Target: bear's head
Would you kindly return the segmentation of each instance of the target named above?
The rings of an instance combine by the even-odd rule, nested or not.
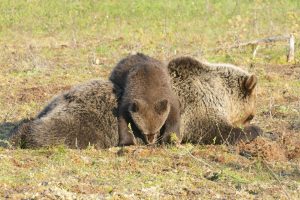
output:
[[[231,81],[235,82],[235,85],[232,85],[232,83],[228,86],[231,95],[230,110],[231,111],[228,117],[230,121],[233,125],[238,127],[242,126],[249,125],[250,121],[254,118],[255,114],[256,106],[255,101],[256,103],[256,93],[257,77],[254,75],[250,75],[248,74],[244,75],[240,74],[232,80]]]
[[[129,112],[133,121],[135,125],[140,131],[143,135],[145,141],[144,142],[148,144],[152,144],[161,139],[157,137],[160,135],[160,131],[164,124],[167,118],[170,111],[170,102],[166,99],[162,99],[157,101],[153,103],[146,102],[145,100],[141,99],[134,99],[129,105]]]

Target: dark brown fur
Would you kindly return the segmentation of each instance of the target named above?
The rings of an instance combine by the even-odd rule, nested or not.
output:
[[[127,57],[119,62],[112,72],[110,78],[111,81],[119,88],[121,88],[122,97],[119,103],[119,115],[118,119],[119,145],[131,145],[135,143],[135,137],[134,136],[142,138],[146,144],[153,143],[158,140],[164,142],[168,142],[171,133],[176,133],[178,138],[180,138],[180,121],[179,102],[172,90],[170,77],[167,70],[167,66],[162,64],[160,61],[142,54],[135,54]],[[128,124],[131,124],[133,134],[129,131]]]

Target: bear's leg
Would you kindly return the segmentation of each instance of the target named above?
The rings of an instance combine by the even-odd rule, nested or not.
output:
[[[181,143],[180,127],[180,113],[175,109],[171,107],[171,109],[168,117],[161,131],[160,136],[158,139],[159,141],[157,142],[162,143]],[[173,136],[174,133],[176,136],[176,138],[174,137]]]
[[[129,131],[128,124],[124,117],[121,114],[118,118],[118,127],[119,141],[118,146],[124,146],[135,145],[135,139],[134,135],[130,132]]]
[[[231,127],[227,127],[227,132],[226,134],[227,136],[225,140],[223,136],[223,138],[225,143],[234,144],[240,141],[251,141],[255,139],[257,137],[261,135],[262,135],[263,131],[258,126],[252,125],[248,125],[250,126],[246,126],[243,128]]]
[[[241,141],[251,141],[255,139],[257,137],[262,135],[263,134],[263,130],[257,126],[253,125],[247,125],[249,126],[245,126],[243,129],[235,131],[234,137],[233,138],[233,142],[235,143]]]

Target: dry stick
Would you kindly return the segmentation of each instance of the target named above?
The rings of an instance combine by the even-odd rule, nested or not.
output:
[[[276,180],[279,184],[282,189],[289,200],[291,199],[291,198],[287,192],[284,188],[281,182],[274,172],[272,171],[268,165],[268,163],[264,160],[262,160],[264,165],[265,165],[272,175]]]
[[[188,150],[186,154],[183,155],[188,155],[195,160],[203,164],[211,169],[214,169],[214,167],[210,164],[209,163],[204,161],[203,159],[199,158],[198,158],[192,154],[193,149],[195,149],[195,147],[194,147],[190,150]],[[217,168],[218,168],[218,166],[214,166]]]
[[[246,46],[253,45],[263,44],[270,43],[278,41],[285,41],[289,39],[290,37],[290,35],[285,35],[281,36],[276,36],[260,39],[249,41],[248,42],[244,42],[226,47],[217,48],[216,51],[225,50],[229,50]]]
[[[229,50],[237,48],[239,48],[247,46],[252,46],[253,48],[253,57],[255,57],[258,49],[258,47],[260,44],[264,44],[271,43],[279,41],[289,41],[288,46],[287,62],[291,62],[294,60],[295,48],[295,38],[293,34],[290,34],[288,35],[274,36],[266,38],[253,40],[252,41],[244,42],[229,46],[230,47],[220,47],[216,49],[212,50],[218,52],[224,50]]]
[[[211,169],[213,169],[213,166],[209,164],[200,158],[195,157],[191,152],[192,152],[195,147],[194,146],[191,150],[187,150],[187,152],[183,154],[182,155],[182,156],[186,156],[187,155],[194,159],[195,160],[203,164]],[[168,152],[164,147],[163,149],[168,155],[173,154],[173,155],[175,154]]]
[[[294,60],[295,46],[295,39],[294,35],[291,34],[289,38],[289,50],[287,58],[287,62],[292,62]]]
[[[254,59],[256,56],[257,52],[259,48],[259,45],[253,45],[253,49],[252,58]]]
[[[188,155],[197,161],[205,165],[211,169],[213,169],[213,167],[209,164],[203,160],[194,156],[191,152],[192,151],[188,151]]]

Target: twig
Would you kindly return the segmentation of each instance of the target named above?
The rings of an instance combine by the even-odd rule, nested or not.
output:
[[[256,56],[257,52],[259,48],[259,45],[253,45],[253,49],[252,58],[254,59]]]
[[[294,60],[295,48],[295,39],[294,35],[291,34],[289,38],[289,49],[287,58],[287,62],[292,62]]]
[[[213,167],[209,164],[203,160],[198,158],[191,154],[191,151],[188,151],[188,155],[197,161],[203,164],[212,169]]]
[[[195,155],[191,155],[193,154],[191,153],[194,148],[194,146],[191,150],[187,150],[187,152],[183,154],[180,155],[185,156],[187,155],[199,162],[203,164],[211,169],[213,169],[213,166],[212,166],[203,160],[194,156]],[[163,148],[164,151],[168,154],[173,154],[171,153],[165,150],[167,149]]]
[[[280,41],[287,41],[290,37],[290,35],[284,35],[282,36],[274,36],[266,38],[253,40],[251,41],[243,42],[233,45],[232,45],[228,47],[221,47],[216,49],[216,51],[225,50],[229,50],[237,48],[240,48],[246,46],[262,44],[270,43]]]
[[[291,62],[294,61],[295,49],[295,38],[293,34],[288,34],[290,35],[285,35],[273,36],[265,38],[253,40],[251,41],[243,42],[225,47],[223,46],[212,50],[212,51],[217,52],[226,50],[226,51],[234,49],[248,46],[252,46],[253,50],[252,56],[253,58],[256,56],[258,48],[258,46],[262,44],[273,43],[279,41],[288,41],[288,43],[287,62]]]
[[[263,163],[270,172],[272,175],[276,180],[279,184],[285,194],[289,200],[291,199],[291,198],[287,192],[284,188],[281,181],[279,179],[276,175],[271,169],[268,165],[268,164],[265,160],[261,160],[263,161]]]

